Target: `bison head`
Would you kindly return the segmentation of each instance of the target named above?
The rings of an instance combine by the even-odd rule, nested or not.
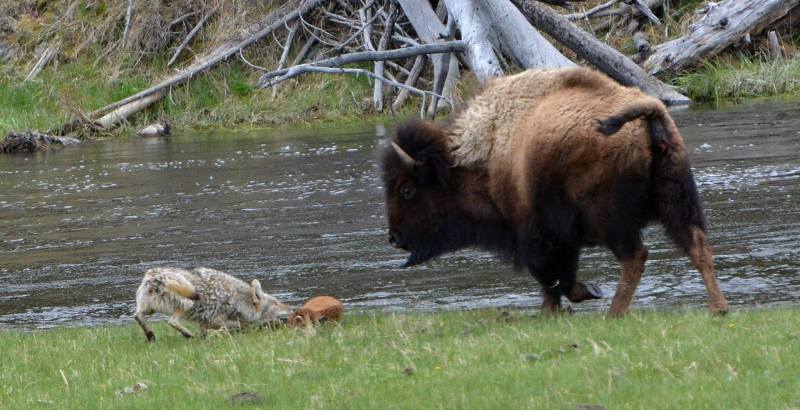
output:
[[[389,226],[389,242],[394,246],[411,252],[405,266],[410,266],[424,262],[445,252],[461,248],[465,245],[453,240],[453,233],[458,223],[458,209],[456,188],[453,179],[450,154],[447,144],[447,136],[444,126],[431,122],[421,122],[415,121],[403,125],[398,128],[396,136],[384,150],[382,161],[382,173],[385,192]]]

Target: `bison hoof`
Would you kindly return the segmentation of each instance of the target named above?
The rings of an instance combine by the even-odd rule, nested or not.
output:
[[[574,303],[579,303],[588,300],[595,299],[599,299],[603,298],[603,293],[599,286],[592,284],[585,284],[577,282],[570,292],[566,294],[567,298]]]
[[[709,308],[712,314],[716,316],[721,316],[719,317],[725,316],[728,312],[729,308],[727,303],[725,302],[719,302],[721,303],[716,303],[711,305]]]
[[[153,332],[147,332],[146,334],[146,338],[147,342],[151,343],[155,341],[155,336]]]

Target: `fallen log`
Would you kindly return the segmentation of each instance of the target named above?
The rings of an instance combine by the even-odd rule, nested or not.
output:
[[[397,0],[401,7],[405,15],[411,24],[418,37],[423,43],[432,44],[441,41],[447,37],[447,29],[437,15],[427,0]],[[455,88],[459,81],[460,73],[458,59],[451,55],[448,63],[442,55],[436,55],[432,57],[434,69],[434,84],[443,79],[437,78],[443,72],[440,66],[444,65],[447,69],[443,89],[441,94],[455,102],[454,94]],[[431,105],[428,110],[429,117],[433,115],[434,109],[438,109],[441,107]]]
[[[683,36],[655,47],[652,55],[642,65],[652,74],[658,75],[669,72],[675,72],[692,66],[701,60],[715,55],[739,41],[747,34],[756,35],[772,23],[787,14],[791,9],[799,4],[800,0],[726,0],[709,7],[703,17],[689,26],[687,33]]]
[[[389,44],[394,27],[394,25],[398,17],[398,11],[394,2],[390,2],[389,15],[385,23],[384,31],[378,45],[377,51],[382,51],[386,50]],[[383,112],[383,90],[384,84],[381,82],[376,82],[374,86],[373,95],[373,107],[376,112]],[[384,77],[384,61],[379,61],[375,63],[375,73],[377,77]]]
[[[17,133],[13,131],[9,132],[0,143],[0,152],[7,153],[30,153],[48,149],[52,146],[56,145],[61,146],[71,145],[80,143],[80,141],[73,138],[44,134],[29,130],[21,133]]]
[[[288,29],[287,39],[284,44],[282,52],[278,62],[277,67],[279,69],[283,68],[289,55],[292,45],[297,34],[299,30],[299,22],[295,21]],[[274,101],[277,95],[278,87],[273,87],[271,97]]]
[[[491,31],[484,17],[473,0],[444,0],[451,17],[457,24],[461,33],[461,37],[467,44],[466,58],[467,62],[478,81],[482,85],[486,84],[491,78],[505,75],[494,52],[492,44],[487,35]]]
[[[412,68],[404,84],[413,87],[419,78],[425,63],[425,56],[420,55],[416,57]],[[399,111],[402,106],[409,95],[410,91],[405,88],[401,89],[392,105],[392,111],[395,112]]]
[[[572,22],[547,7],[540,4],[534,0],[512,0],[535,27],[545,32],[572,50],[579,56],[624,85],[638,87],[644,92],[660,99],[668,105],[683,105],[688,104],[692,101],[649,74],[621,53],[596,39],[595,37],[579,28]]]
[[[285,5],[266,16],[258,22],[244,30],[244,34],[224,43],[213,50],[198,58],[196,62],[168,78],[149,88],[96,110],[87,116],[91,119],[99,117],[113,110],[121,109],[121,112],[130,115],[143,109],[161,98],[162,92],[170,87],[181,84],[221,62],[227,59],[266,36],[319,6],[324,0],[304,0],[298,7],[290,8],[294,3]],[[118,122],[106,122],[110,127],[127,118],[121,115],[110,116]],[[61,129],[73,129],[75,120],[73,120],[61,127]],[[145,104],[138,102],[148,96],[156,96],[148,99]],[[135,109],[125,110],[125,105],[133,104]]]
[[[576,66],[573,62],[566,57],[555,47],[533,28],[527,20],[509,0],[479,1],[482,13],[495,35],[490,37],[495,47],[511,57],[521,66],[525,68],[555,68]]]
[[[28,75],[26,77],[24,81],[29,81],[35,78],[52,60],[58,53],[59,47],[53,44],[44,49],[39,58],[32,68]]]

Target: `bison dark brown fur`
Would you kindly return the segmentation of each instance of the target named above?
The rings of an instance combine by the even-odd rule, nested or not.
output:
[[[611,306],[609,315],[625,314],[644,270],[647,251],[641,240],[641,231],[649,222],[660,221],[675,244],[688,255],[704,279],[712,312],[725,312],[728,306],[714,275],[713,257],[705,235],[705,224],[683,139],[662,103],[633,88],[622,87],[602,74],[583,68],[566,69],[530,71],[496,80],[449,124],[415,121],[400,126],[393,141],[383,154],[382,165],[391,244],[411,252],[405,265],[419,264],[442,254],[467,247],[481,247],[513,261],[517,267],[526,267],[543,287],[545,311],[559,311],[562,295],[574,302],[600,297],[600,291],[575,279],[580,251],[584,246],[605,245],[614,253],[622,267],[621,278]]]

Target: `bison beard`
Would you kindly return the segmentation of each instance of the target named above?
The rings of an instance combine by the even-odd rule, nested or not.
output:
[[[606,245],[621,264],[621,277],[608,314],[615,316],[626,313],[644,269],[648,249],[641,242],[641,230],[651,221],[660,221],[675,244],[688,255],[706,284],[711,312],[724,313],[728,306],[715,277],[712,253],[706,238],[703,216],[682,138],[662,103],[634,89],[623,87],[597,72],[581,68],[531,71],[495,80],[450,123],[410,122],[399,127],[395,138],[384,151],[381,164],[389,224],[390,242],[411,252],[404,266],[417,265],[445,253],[469,247],[483,248],[512,261],[517,268],[526,267],[541,285],[544,295],[543,310],[559,312],[562,295],[575,302],[602,297],[598,288],[578,282],[576,276],[581,247]]]
[[[449,215],[445,220],[435,234],[429,237],[419,237],[414,240],[415,245],[409,249],[410,254],[403,266],[408,267],[417,265],[428,261],[446,253],[455,251],[470,247],[477,247],[491,252],[503,258],[513,257],[517,246],[510,229],[502,224],[494,224],[480,223],[463,216]]]

